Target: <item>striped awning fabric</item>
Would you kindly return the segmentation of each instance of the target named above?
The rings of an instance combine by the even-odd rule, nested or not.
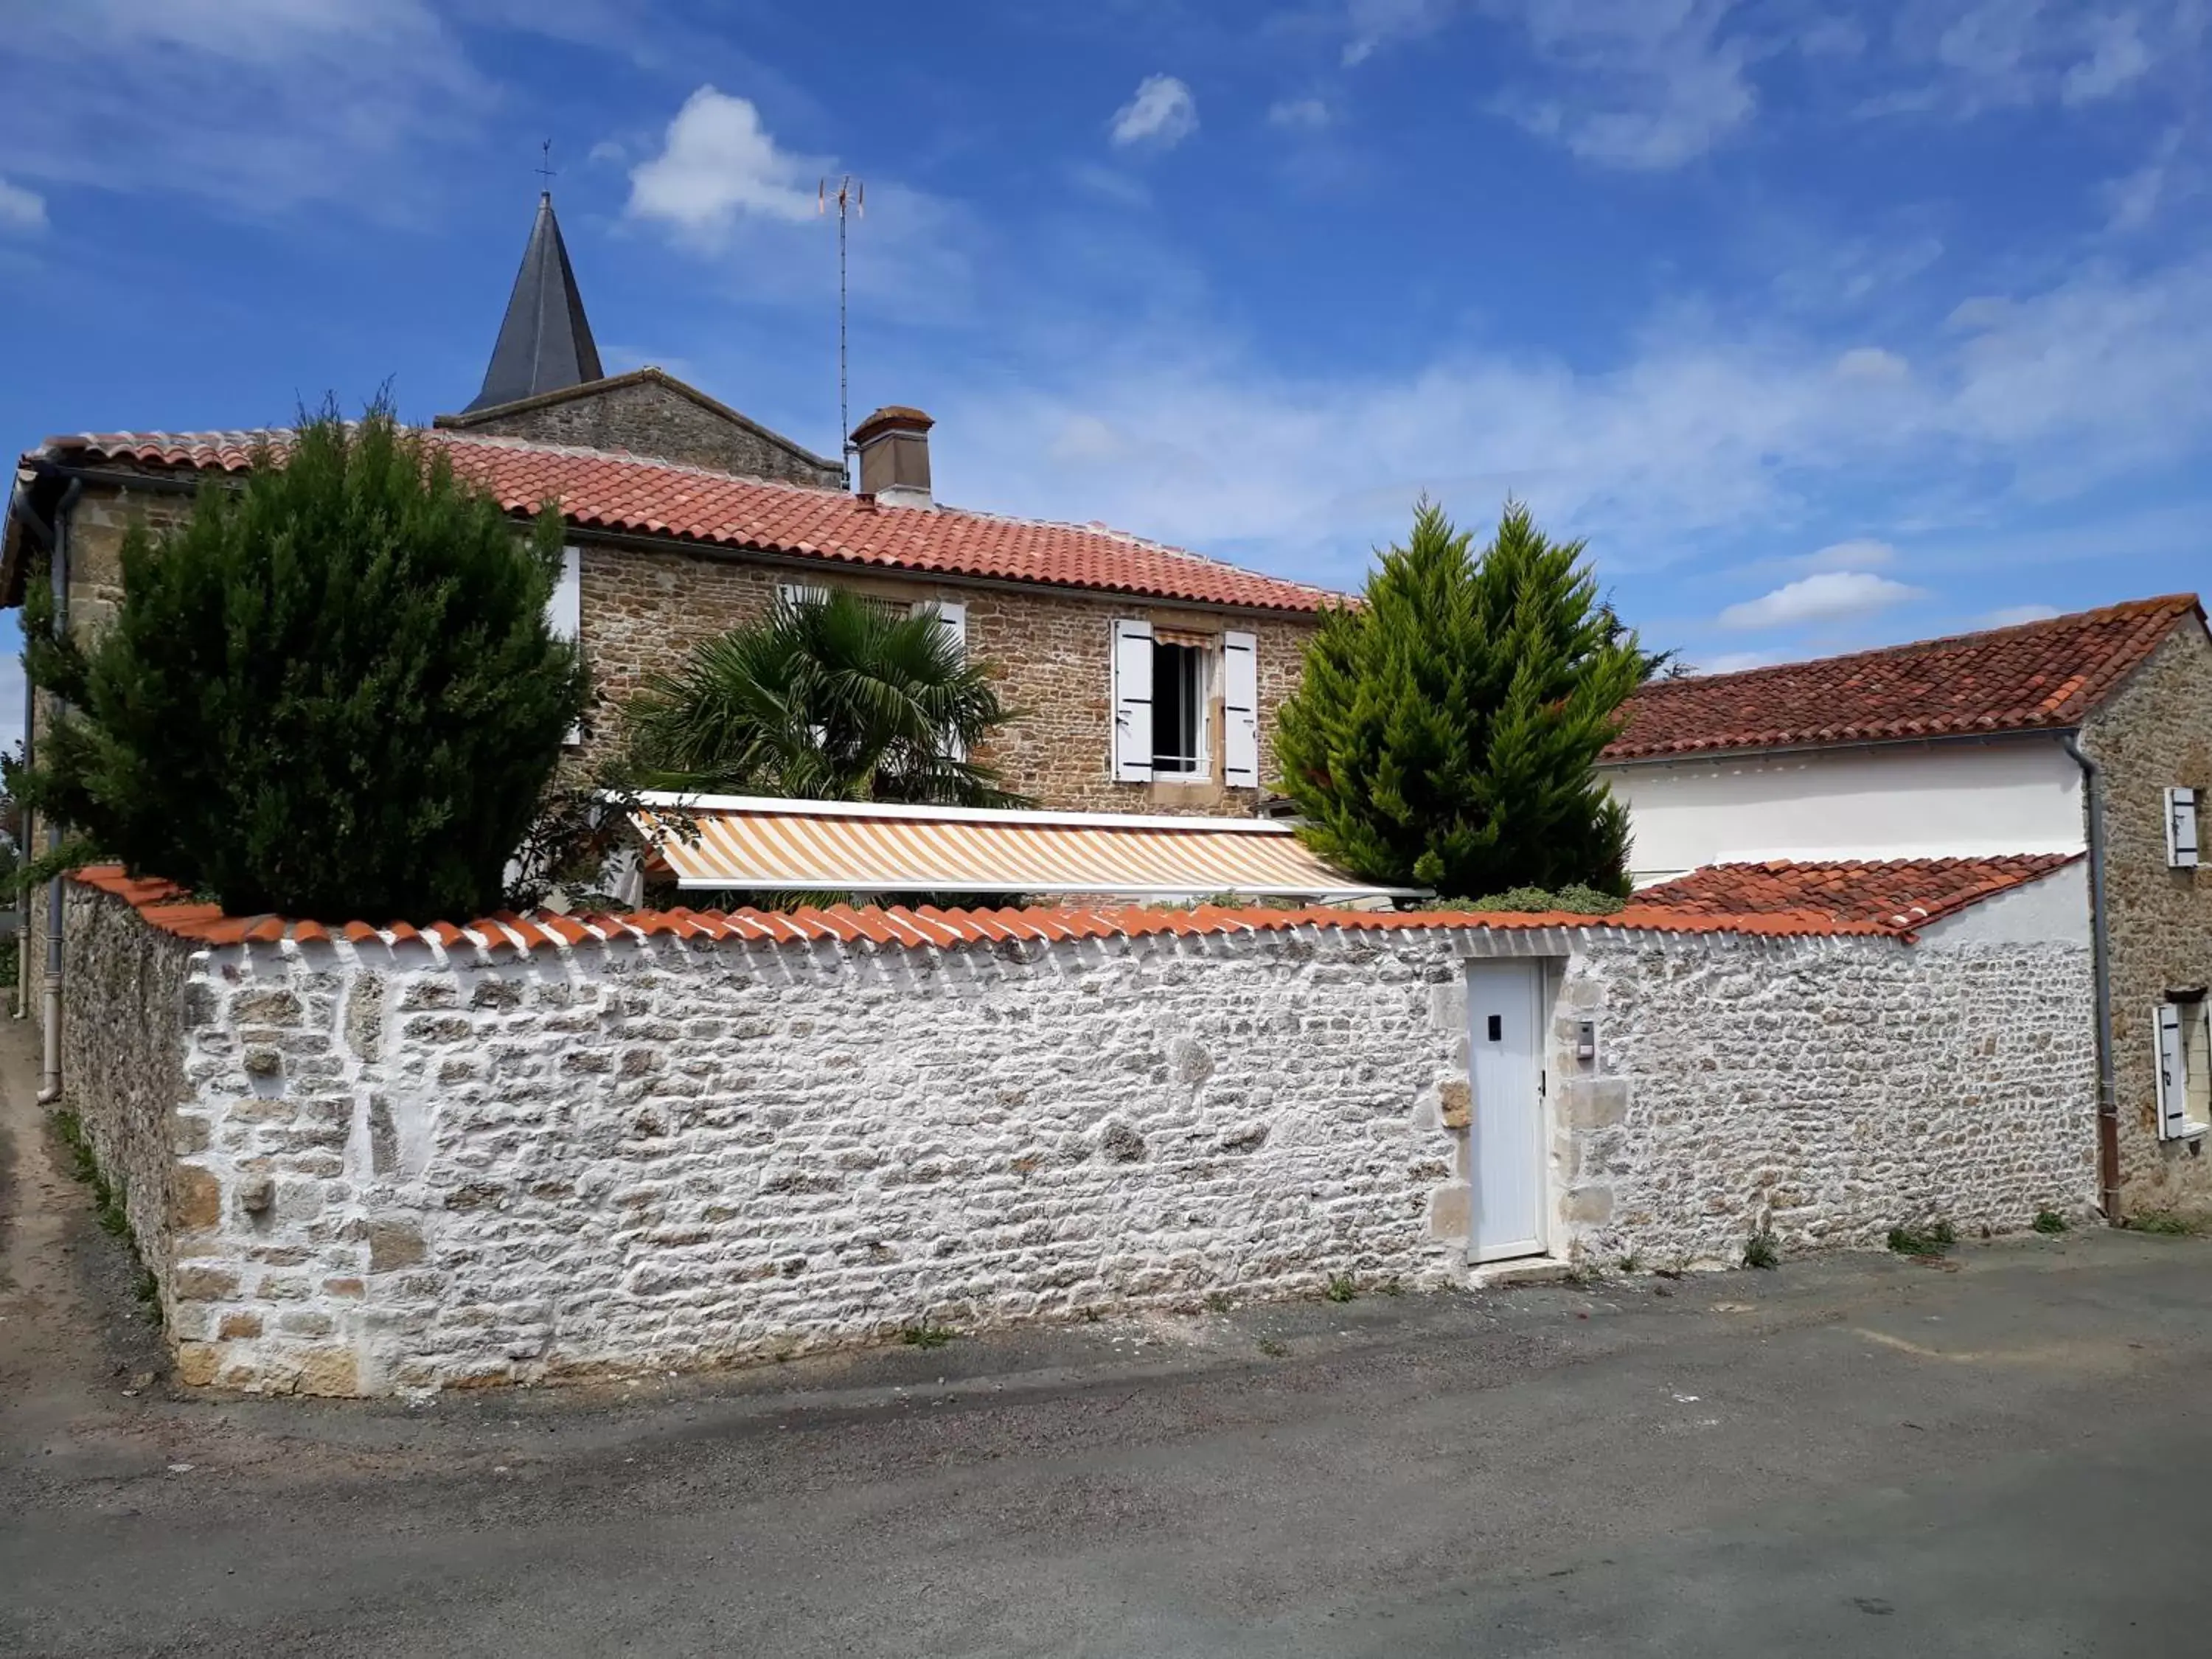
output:
[[[654,860],[685,890],[740,889],[875,893],[947,891],[1162,897],[1225,893],[1336,900],[1418,896],[1418,890],[1374,886],[1328,868],[1297,840],[1289,825],[1277,821],[885,805],[744,797],[646,795],[637,827],[658,844]],[[695,839],[669,830],[681,816],[697,831]]]

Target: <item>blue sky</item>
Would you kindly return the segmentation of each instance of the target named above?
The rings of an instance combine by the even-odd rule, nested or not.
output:
[[[609,368],[656,362],[825,453],[836,447],[833,233],[814,213],[817,180],[849,169],[868,190],[854,238],[853,409],[910,402],[931,410],[939,498],[961,505],[1111,524],[1265,568],[1349,586],[1425,490],[1476,525],[1518,494],[1554,533],[1587,537],[1601,577],[1646,637],[1708,667],[1737,666],[2198,586],[2212,520],[2212,0],[1349,0],[804,5],[750,0],[9,0],[0,86],[0,271],[9,324],[0,426],[18,447],[57,430],[260,425],[331,391],[353,405],[388,380],[410,419],[472,398],[533,210],[539,139],[553,139],[556,204]]]

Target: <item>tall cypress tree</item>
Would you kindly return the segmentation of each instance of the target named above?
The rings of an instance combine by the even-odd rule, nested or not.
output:
[[[1279,710],[1277,749],[1285,790],[1303,811],[1305,839],[1324,858],[1370,881],[1428,886],[1462,897],[1525,885],[1552,889],[1577,884],[1626,893],[1626,814],[1592,771],[1598,754],[1621,726],[1623,702],[1658,663],[1601,602],[1583,561],[1584,543],[1552,543],[1519,503],[1508,503],[1492,542],[1478,554],[1436,504],[1422,502],[1406,546],[1387,550],[1359,604],[1331,611],[1308,648],[1302,686]]]
[[[156,532],[136,525],[121,548],[125,592],[115,617],[88,647],[56,632],[52,594],[36,591],[25,608],[29,678],[70,706],[42,740],[22,793],[76,831],[82,847],[208,894],[234,913],[340,919],[464,920],[498,908],[504,868],[523,839],[587,694],[575,647],[550,635],[545,611],[561,560],[562,521],[549,507],[526,539],[489,494],[456,478],[445,455],[403,429],[381,402],[350,427],[331,407],[303,422],[284,454],[263,450],[242,484],[209,478],[181,524]]]

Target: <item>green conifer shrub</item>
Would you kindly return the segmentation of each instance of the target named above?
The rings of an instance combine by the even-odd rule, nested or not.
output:
[[[1621,724],[1624,701],[1660,665],[1600,600],[1579,542],[1553,543],[1537,529],[1525,507],[1509,502],[1492,542],[1478,554],[1436,504],[1422,501],[1407,545],[1385,550],[1359,605],[1329,611],[1307,650],[1301,688],[1279,709],[1277,751],[1283,787],[1306,820],[1300,832],[1321,857],[1367,880],[1456,894],[1491,894],[1528,886],[1554,892],[1577,885],[1626,895],[1626,814],[1591,769]]]
[[[562,555],[562,520],[549,505],[526,538],[490,495],[456,477],[445,454],[401,428],[381,399],[350,427],[327,404],[279,453],[263,449],[244,482],[207,478],[183,521],[157,531],[134,526],[121,548],[124,594],[115,616],[89,642],[58,635],[52,593],[35,590],[26,603],[27,664],[32,682],[69,706],[42,741],[22,793],[76,831],[76,850],[120,859],[132,872],[172,878],[237,913],[374,921],[466,920],[500,908],[502,872],[528,830],[588,693],[577,650],[550,633],[546,611]]]

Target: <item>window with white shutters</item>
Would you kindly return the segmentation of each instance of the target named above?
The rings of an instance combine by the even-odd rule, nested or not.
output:
[[[2155,1023],[2158,1122],[2160,1139],[2194,1138],[2212,1130],[2212,1010],[2202,996],[2160,1005]]]
[[[2166,836],[2170,867],[2195,868],[2199,863],[2197,824],[2198,812],[2198,791],[2191,787],[2176,786],[2166,789]]]
[[[1231,787],[1256,787],[1259,782],[1258,694],[1256,661],[1256,637],[1249,633],[1229,631],[1222,638],[1224,782]]]
[[[1153,775],[1153,672],[1155,647],[1150,623],[1142,620],[1116,619],[1112,625],[1111,693],[1113,706],[1111,760],[1114,779],[1123,781],[1150,781]]]
[[[789,583],[779,583],[777,589],[778,597],[786,606],[793,606],[825,603],[830,597],[830,589],[820,586]]]

